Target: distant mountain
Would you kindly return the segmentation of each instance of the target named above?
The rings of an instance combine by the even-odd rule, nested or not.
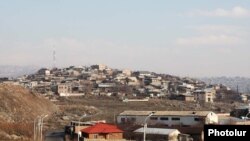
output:
[[[39,69],[39,67],[33,66],[15,66],[7,65],[4,65],[0,66],[0,77],[15,77],[13,78],[20,76],[28,74],[31,74],[35,72]]]
[[[222,84],[229,87],[234,90],[237,90],[237,85],[238,87],[239,92],[246,93],[250,93],[250,78],[242,77],[214,77],[208,78],[208,77],[206,78],[200,78],[201,81],[203,81],[208,84]]]

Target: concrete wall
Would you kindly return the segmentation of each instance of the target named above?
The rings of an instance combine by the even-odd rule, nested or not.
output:
[[[178,125],[197,126],[205,124],[204,123],[204,119],[201,118],[197,116],[187,116],[183,117],[179,116],[152,116],[150,120],[150,117],[147,121],[148,125],[165,125],[169,126]],[[118,116],[117,121],[120,125],[122,122],[122,118],[125,118],[125,123],[134,123],[139,125],[143,125],[145,120],[146,116]],[[180,120],[173,120],[173,118],[180,118]],[[199,118],[201,120],[197,121],[195,120],[195,118]],[[163,118],[168,118],[168,120],[164,120]],[[156,119],[152,120],[154,119],[152,118],[158,118]]]
[[[111,133],[107,134],[89,134],[88,137],[90,139],[123,139],[123,133]]]
[[[147,120],[147,124],[150,125],[161,125],[172,126],[176,125],[189,126],[203,126],[205,123],[210,124],[214,123],[218,123],[218,117],[215,113],[211,112],[206,117],[196,116],[198,115],[190,116],[152,116]],[[145,120],[146,116],[128,116],[122,115],[117,117],[117,123],[122,125],[124,120],[125,123],[124,124],[128,124],[130,123],[132,124],[143,125]],[[172,118],[180,118],[180,120],[175,120]],[[168,118],[168,120],[165,119],[165,120],[162,118]]]

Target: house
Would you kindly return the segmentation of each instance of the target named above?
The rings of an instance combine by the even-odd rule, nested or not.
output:
[[[38,82],[36,81],[32,81],[30,82],[29,82],[28,86],[29,84],[29,88],[32,88],[38,85]]]
[[[151,80],[151,85],[156,86],[161,86],[163,84],[161,82],[162,78],[160,77],[152,77]]]
[[[98,123],[94,125],[83,129],[81,131],[82,138],[84,138],[84,141],[95,141],[97,139],[101,141],[125,141],[125,139],[123,139],[123,131],[120,129],[115,125],[113,125],[105,123]]]
[[[125,69],[122,71],[122,75],[123,74],[126,76],[131,76],[132,73],[131,70],[127,69]]]
[[[42,82],[44,81],[40,82],[35,86],[31,88],[37,92],[41,93],[42,94],[48,94],[51,90],[51,82]]]
[[[74,69],[71,69],[67,70],[67,71],[70,77],[71,76],[79,76],[81,73],[82,72]]]
[[[89,80],[93,81],[94,79],[94,81],[97,80],[102,80],[106,79],[106,75],[102,74],[92,73],[88,79]]]
[[[101,92],[111,92],[115,89],[113,88],[117,85],[114,83],[100,83],[99,85],[98,83],[98,88],[99,88]]]
[[[129,77],[127,78],[128,82],[127,84],[130,86],[136,86],[140,85],[140,83],[136,77]]]
[[[195,98],[196,101],[205,102],[213,103],[213,102],[215,95],[215,90],[212,88],[206,88],[208,89],[201,90],[197,90],[193,92],[193,94]]]
[[[66,93],[72,93],[72,86],[71,85],[67,83],[68,84],[63,83],[61,84],[59,84],[58,87],[58,92],[59,94]]]
[[[107,67],[107,66],[103,64],[99,64],[98,67],[99,70],[102,71],[108,68]]]
[[[42,75],[50,75],[50,70],[46,68],[41,68],[43,69],[38,70],[37,74]]]
[[[72,83],[62,83],[60,84],[59,84],[57,89],[58,89],[57,91],[60,96],[81,96],[85,95],[81,90],[80,92],[81,88],[79,85]]]
[[[150,117],[148,121],[148,125],[161,125],[169,127],[176,126],[182,126],[186,127],[195,126],[203,127],[204,124],[213,124],[218,123],[218,116],[214,112],[208,111],[124,111],[117,116],[117,123],[120,124],[135,124],[140,125],[144,124],[144,121],[147,116],[151,114],[150,113],[154,112],[154,115]]]
[[[113,74],[113,70],[110,68],[106,68],[105,70],[106,74],[111,75]]]
[[[248,100],[248,99],[247,95],[241,94],[240,96],[240,100],[243,102],[247,102]]]
[[[180,94],[175,96],[177,100],[178,99],[179,100],[192,102],[195,101],[194,97],[195,96],[188,93],[186,94]]]
[[[139,73],[139,77],[144,78],[146,76],[150,77],[151,75],[152,77],[152,73],[147,71],[140,71]]]
[[[180,132],[176,129],[159,128],[146,128],[145,130],[146,136],[146,140],[156,140],[173,141],[178,141],[178,137],[180,134]],[[134,131],[134,132],[136,135],[136,140],[142,140],[143,135],[144,131],[144,127],[140,128]]]
[[[177,88],[179,92],[183,92],[184,93],[193,91],[195,87],[193,86],[195,85],[184,83],[182,84],[177,87]]]

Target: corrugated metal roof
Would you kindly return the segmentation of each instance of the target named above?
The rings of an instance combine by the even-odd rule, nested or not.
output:
[[[213,111],[125,111],[121,113],[118,115],[122,115],[133,116],[131,115],[138,116],[146,116],[152,113],[152,112],[156,112],[153,114],[156,116],[195,116],[193,115],[198,116],[206,116]]]
[[[180,133],[177,129],[169,129],[163,128],[165,129],[161,128],[146,128],[145,132],[147,133],[145,134],[151,134],[164,135],[168,135],[175,132]],[[144,127],[140,128],[134,131],[136,133],[144,133],[144,128],[142,128]]]

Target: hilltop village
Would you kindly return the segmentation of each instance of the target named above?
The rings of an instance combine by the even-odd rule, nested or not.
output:
[[[72,66],[65,68],[55,68],[51,69],[45,68],[38,70],[35,74],[25,75],[15,79],[1,78],[0,83],[7,85],[20,85],[28,89],[32,92],[37,93],[56,103],[62,99],[70,101],[71,98],[80,100],[83,96],[86,103],[91,96],[96,98],[101,97],[98,101],[103,106],[95,108],[104,109],[104,105],[105,97],[117,99],[122,103],[139,103],[134,105],[139,106],[141,102],[154,102],[157,106],[157,99],[162,101],[166,100],[178,103],[177,101],[192,105],[201,106],[211,105],[218,103],[234,104],[234,102],[240,103],[247,106],[249,95],[237,92],[221,84],[210,85],[198,80],[186,77],[183,78],[175,76],[145,71],[132,71],[128,69],[121,70],[109,68],[105,65],[93,65],[88,67],[84,66]],[[104,116],[102,119],[94,120],[91,119],[85,122],[80,121],[83,118],[90,117],[95,117],[95,113],[78,111],[76,117],[79,121],[71,120],[68,115],[61,115],[64,121],[65,126],[64,139],[71,141],[75,140],[94,141],[110,141],[143,140],[145,134],[147,134],[146,139],[154,141],[163,140],[180,141],[203,140],[203,126],[207,124],[249,124],[248,118],[248,107],[235,105],[235,109],[229,109],[230,113],[224,111],[220,109],[215,111],[210,109],[204,110],[194,110],[195,108],[188,110],[181,110],[167,109],[161,106],[161,109],[155,108],[157,110],[149,110],[148,108],[135,110],[135,106],[133,110],[125,110],[116,114],[112,123],[106,121],[111,121]],[[113,114],[114,111],[109,111],[106,114]],[[106,113],[100,110],[99,113],[105,114]],[[51,136],[45,136],[48,140]],[[76,109],[83,108],[75,106]],[[37,134],[33,136],[39,138]],[[149,104],[147,107],[153,106]],[[65,124],[66,120],[69,124]],[[73,103],[77,103],[75,100]],[[183,108],[188,109],[188,107]]]
[[[205,102],[212,103],[217,100],[237,99],[243,101],[247,101],[247,95],[241,94],[231,91],[231,89],[221,84],[215,85],[207,85],[203,82],[198,80],[186,77],[182,78],[164,74],[158,74],[146,71],[132,71],[128,69],[122,70],[112,69],[104,65],[93,65],[89,67],[82,66],[78,67],[73,66],[61,69],[56,68],[52,69],[43,68],[37,71],[37,73],[29,75],[25,75],[12,80],[1,78],[0,82],[9,83],[16,85],[20,85],[45,95],[56,95],[64,97],[89,95],[114,96],[118,96],[123,99],[138,98],[160,98],[164,97],[172,99],[177,99],[187,101]]]

